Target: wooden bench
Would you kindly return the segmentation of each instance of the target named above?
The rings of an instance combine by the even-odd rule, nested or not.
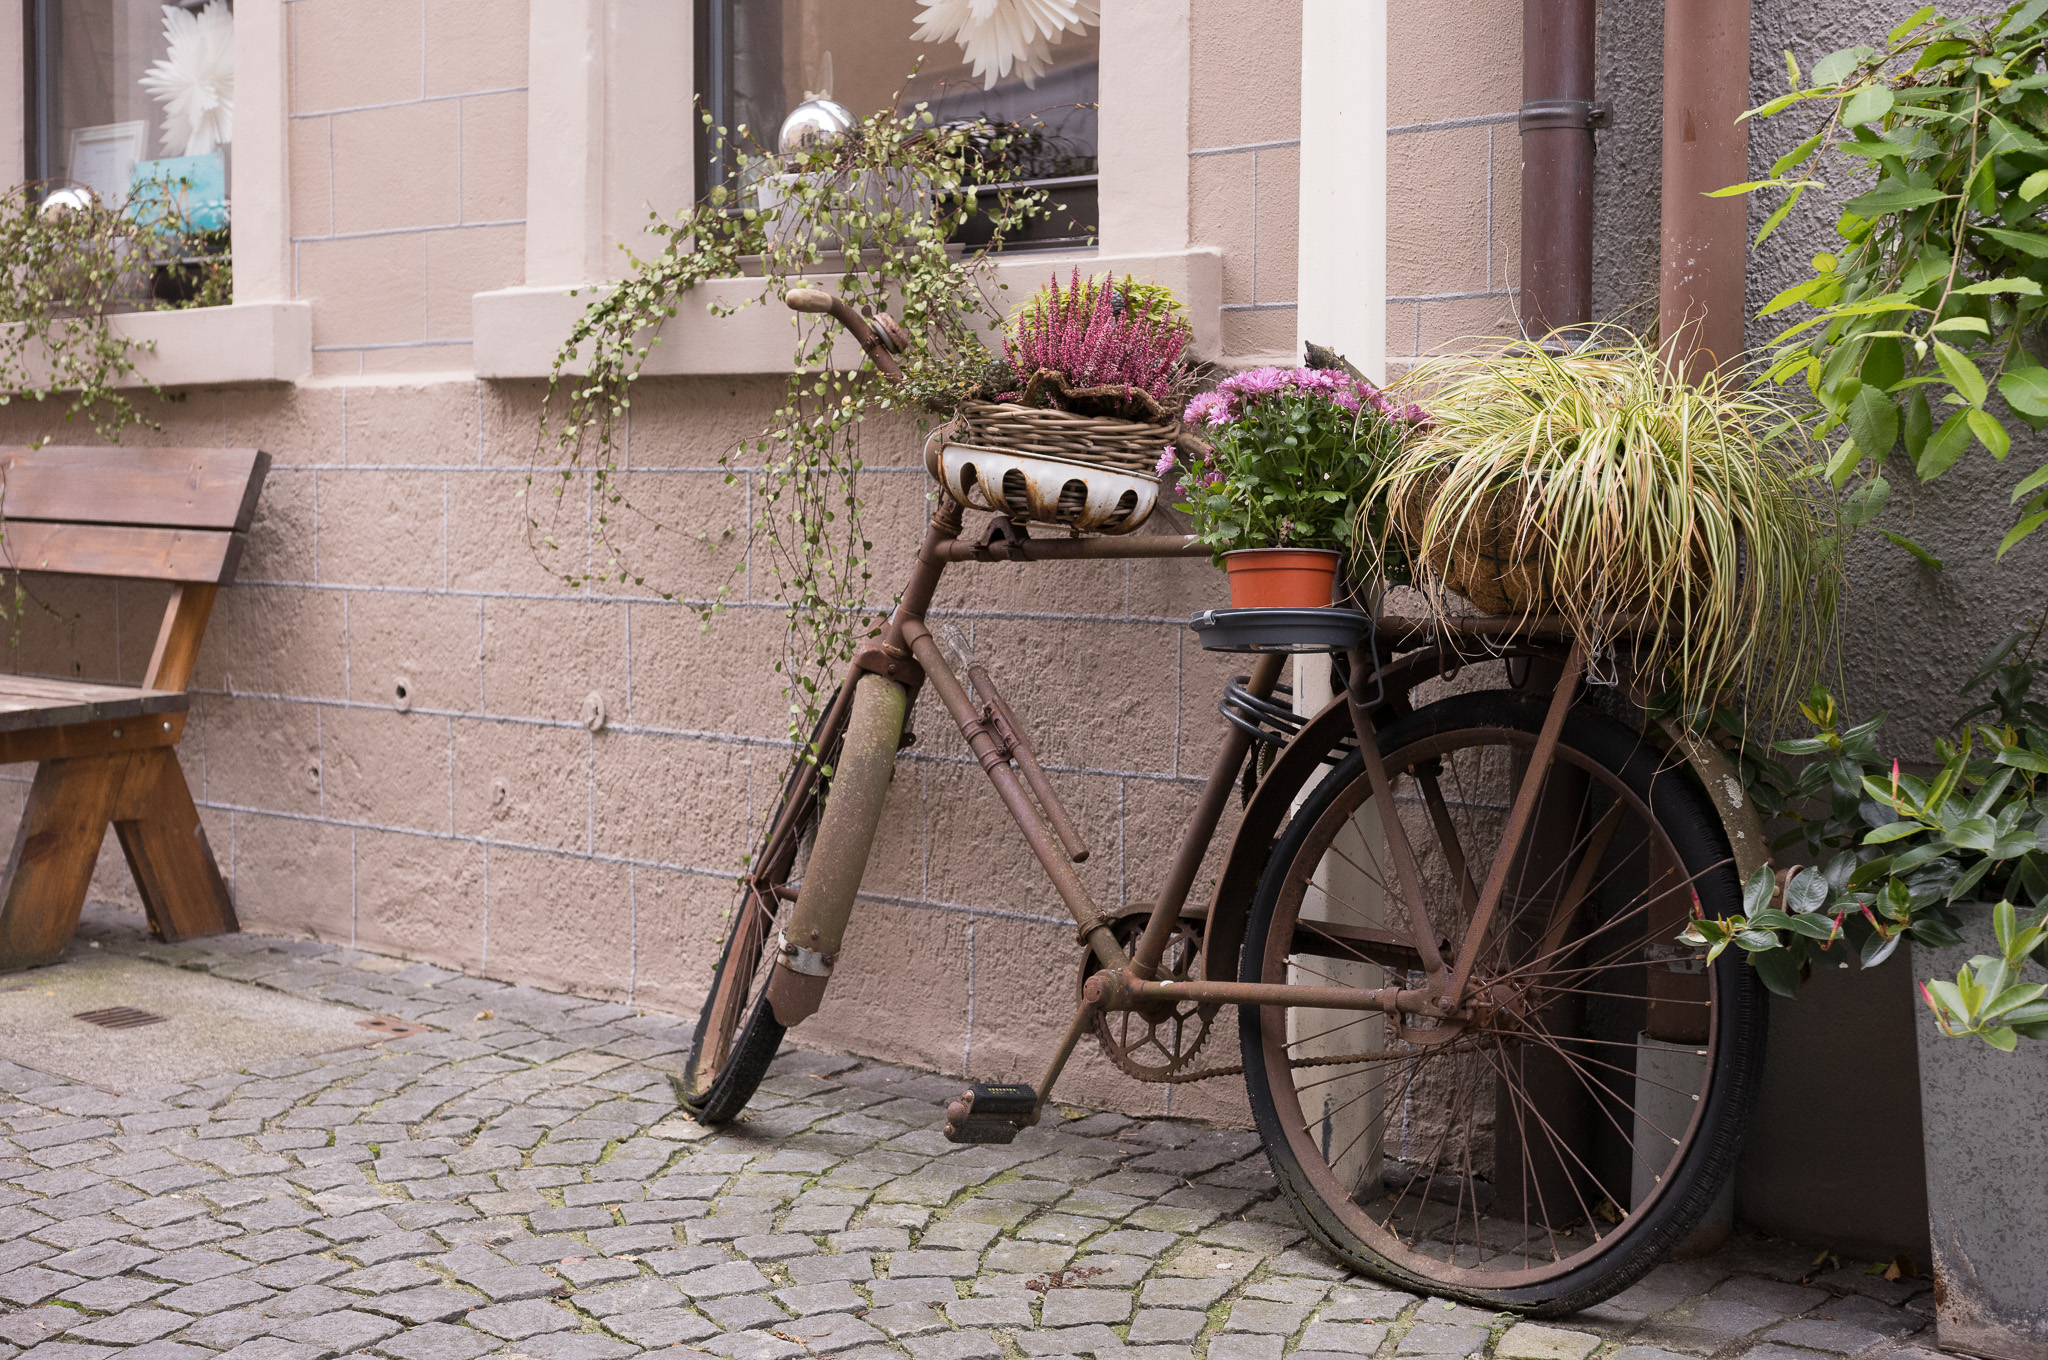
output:
[[[6,674],[0,677],[0,763],[39,762],[0,886],[0,971],[59,960],[73,935],[108,824],[114,827],[156,934],[167,941],[237,930],[236,915],[175,752],[189,706],[188,685],[218,588],[234,579],[270,456],[254,450],[48,447],[0,449],[0,570],[171,582],[170,597],[141,688]]]

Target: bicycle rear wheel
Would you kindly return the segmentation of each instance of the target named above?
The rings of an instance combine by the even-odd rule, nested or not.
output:
[[[847,694],[842,690],[820,719],[808,747],[816,761],[798,760],[785,782],[777,805],[741,883],[726,942],[697,1025],[682,1084],[681,1103],[700,1123],[717,1124],[731,1121],[745,1108],[773,1060],[786,1031],[767,1001],[766,988],[775,963],[770,943],[788,918],[815,839],[824,797],[843,734]]]
[[[1764,997],[1751,972],[1730,955],[1711,967],[1675,940],[1689,915],[1739,912],[1740,886],[1723,828],[1687,770],[1617,723],[1577,710],[1566,718],[1559,748],[1472,976],[1486,990],[1466,1021],[1283,1007],[1243,1008],[1240,1029],[1250,1102],[1278,1179],[1306,1227],[1342,1258],[1392,1284],[1547,1317],[1582,1309],[1627,1287],[1695,1229],[1731,1173],[1762,1069]],[[1425,977],[1387,851],[1384,817],[1355,752],[1310,791],[1280,837],[1250,915],[1239,975],[1248,982],[1419,988]],[[1432,930],[1452,968],[1544,717],[1545,702],[1505,692],[1458,695],[1421,709],[1380,732],[1398,817],[1420,861]]]

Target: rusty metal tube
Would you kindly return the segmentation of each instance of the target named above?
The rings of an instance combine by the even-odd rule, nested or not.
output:
[[[1089,979],[1087,996],[1106,1010],[1132,1009],[1135,1004],[1192,1000],[1203,1003],[1281,1006],[1300,1009],[1324,1009],[1442,1016],[1442,1011],[1434,995],[1426,989],[1360,988],[1263,983],[1192,981],[1142,981],[1100,972]]]
[[[1072,862],[1080,863],[1088,860],[1089,852],[1030,744],[1022,725],[999,692],[985,666],[976,664],[969,668],[968,678],[1006,728],[1010,746],[1010,755]]]
[[[813,850],[783,938],[770,943],[778,957],[766,994],[778,1022],[789,1028],[815,1012],[821,1002],[868,859],[892,774],[908,704],[906,688],[882,675],[868,674],[858,680],[842,746],[825,802]]]
[[[1522,149],[1521,268],[1521,309],[1524,332],[1530,336],[1592,320],[1594,131],[1601,113],[1595,102],[1595,0],[1523,0],[1523,103],[1519,119]]]
[[[995,737],[979,726],[980,714],[924,623],[912,620],[901,624],[901,634],[926,673],[926,678],[951,715],[1072,916],[1080,936],[1104,967],[1119,970],[1127,965],[1127,957],[1098,912],[1055,838],[1046,828],[1015,770],[1001,757]]]
[[[1030,539],[1020,543],[999,541],[986,547],[971,541],[953,540],[935,549],[940,560],[951,562],[978,561],[1035,561],[1196,557],[1208,557],[1212,551],[1190,536],[1099,537]]]
[[[1159,964],[1232,791],[1235,771],[1243,764],[1253,738],[1232,723],[1214,759],[1198,805],[1184,831],[1167,878],[1131,964],[1135,975],[1148,980],[1156,977]],[[1276,653],[1258,657],[1248,684],[1249,692],[1262,699],[1271,695],[1286,658]]]
[[[1665,0],[1664,99],[1662,147],[1662,242],[1659,323],[1666,361],[1692,380],[1738,361],[1744,347],[1747,196],[1712,198],[1705,195],[1748,179],[1748,124],[1739,121],[1749,97],[1751,0]]]

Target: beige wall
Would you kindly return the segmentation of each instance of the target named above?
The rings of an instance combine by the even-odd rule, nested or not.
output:
[[[683,201],[688,168],[633,130],[680,123],[675,14],[647,0],[560,0],[530,14],[521,0],[298,0],[282,5],[288,294],[311,302],[314,374],[303,382],[186,389],[134,443],[256,445],[275,457],[240,582],[223,597],[202,660],[183,756],[246,925],[689,1014],[708,978],[739,858],[786,764],[773,577],[743,568],[731,610],[705,634],[688,607],[619,588],[571,590],[533,560],[521,535],[539,384],[474,377],[472,295],[596,278],[652,200]],[[1083,878],[1106,905],[1150,899],[1221,725],[1214,699],[1235,664],[1199,652],[1180,620],[1221,598],[1221,580],[1205,563],[958,568],[937,603],[987,651],[1094,849]],[[990,1078],[1030,1076],[1065,1027],[1079,957],[1070,926],[976,769],[927,697],[843,967],[813,1040]],[[1241,0],[1142,0],[1142,28],[1105,36],[1105,127],[1159,142],[1104,148],[1117,240],[1105,252],[1220,250],[1226,360],[1286,362],[1293,353],[1301,35],[1294,7]],[[1397,344],[1491,326],[1508,313],[1516,174],[1511,123],[1395,131],[1390,263]],[[765,423],[781,384],[764,375],[649,379],[630,416],[631,496],[667,529],[638,541],[650,578],[698,600],[727,582],[754,481],[726,486],[716,458]],[[1437,25],[1396,8],[1391,125],[1499,115],[1515,106],[1516,8],[1498,0],[1460,0]],[[45,581],[10,659],[24,670],[137,680],[162,596],[146,588]],[[927,509],[913,434],[899,428],[867,441],[879,589],[900,581]],[[1111,1076],[1090,1057],[1067,1095],[1243,1119],[1240,1092],[1228,1081],[1172,1092]],[[589,552],[587,481],[542,507],[572,555]],[[125,868],[109,840],[94,893],[133,905]],[[1172,50],[1186,40],[1185,79],[1113,55]],[[6,439],[49,432],[18,404],[0,412]],[[609,721],[596,733],[583,720],[595,694]],[[1211,1051],[1230,1062],[1228,1021]],[[238,202],[237,228],[264,215]],[[29,771],[8,771],[17,802]],[[242,0],[252,26],[267,0]]]
[[[1476,337],[1499,337],[1518,332],[1514,304],[1520,234],[1520,149],[1516,118],[1520,102],[1521,0],[1431,0],[1390,6],[1388,78],[1389,170],[1388,174],[1387,351],[1390,365]]]
[[[472,294],[524,281],[528,32],[526,0],[296,0],[286,5],[291,293],[313,303],[314,376],[468,371]]]
[[[1258,0],[1192,0],[1189,189],[1191,239],[1223,250],[1223,362],[1232,365],[1299,362],[1295,352],[1298,200],[1300,186],[1301,16],[1298,4],[1273,4]]]

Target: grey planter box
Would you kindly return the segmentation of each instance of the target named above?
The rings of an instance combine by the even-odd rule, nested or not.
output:
[[[2048,1360],[2048,1044],[2023,1041],[2015,1053],[2002,1053],[1974,1038],[1943,1037],[1925,1004],[1917,1004],[1922,1117],[1940,1347],[1999,1360]],[[1916,977],[1952,976],[1973,955],[1997,952],[1989,907],[1968,912],[1963,946],[1945,951],[1914,947],[1910,961]]]

